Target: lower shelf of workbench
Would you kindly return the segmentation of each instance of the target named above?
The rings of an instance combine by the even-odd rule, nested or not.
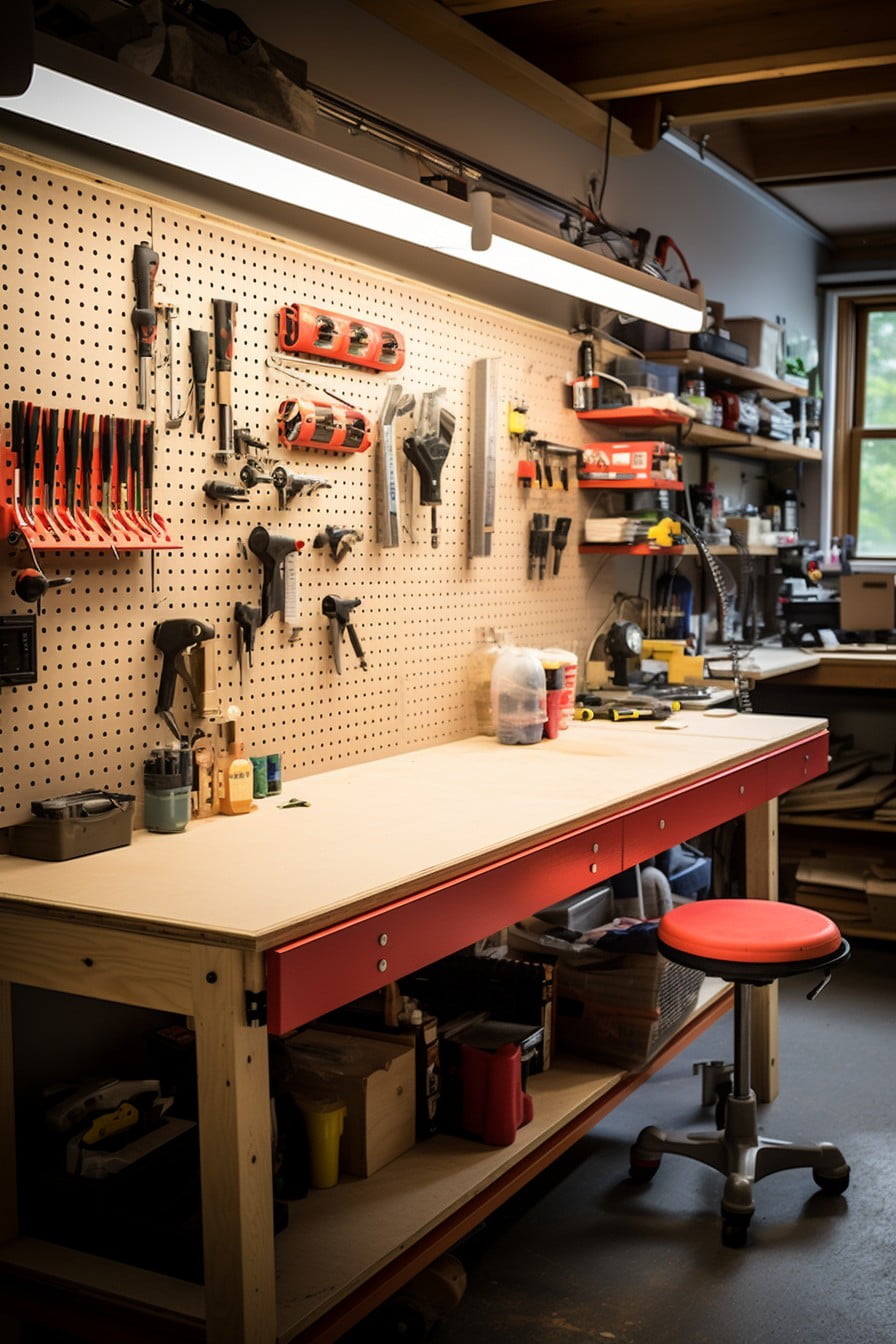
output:
[[[290,1225],[276,1237],[278,1304],[278,1344],[297,1339],[332,1344],[354,1323],[445,1250],[554,1160],[730,1007],[731,989],[721,981],[706,979],[692,1016],[644,1069],[633,1072],[579,1058],[560,1058],[549,1071],[530,1080],[535,1115],[510,1147],[495,1148],[454,1136],[439,1135],[419,1144],[366,1180],[345,1178],[333,1189],[310,1191],[306,1199],[290,1204]],[[22,1279],[57,1290],[76,1285],[79,1299],[116,1300],[123,1311],[178,1323],[173,1338],[202,1337],[203,1291],[195,1285],[21,1236],[0,1248],[0,1279]]]

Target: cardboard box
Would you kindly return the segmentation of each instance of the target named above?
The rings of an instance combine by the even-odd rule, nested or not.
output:
[[[842,574],[839,581],[840,607],[839,629],[852,631],[892,631],[896,622],[896,576],[892,573],[865,573]]]
[[[416,1138],[415,1072],[415,1046],[396,1042],[394,1038],[353,1035],[330,1029],[307,1028],[285,1039],[295,1069],[288,1086],[299,1101],[304,1093],[342,1099],[347,1108],[340,1148],[340,1170],[356,1176],[367,1177],[413,1146]]]
[[[749,367],[755,368],[773,377],[777,377],[777,364],[781,327],[777,324],[758,317],[727,318],[725,325],[732,339],[746,346]]]

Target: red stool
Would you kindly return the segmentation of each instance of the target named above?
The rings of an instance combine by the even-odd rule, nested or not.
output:
[[[659,949],[668,959],[734,983],[734,1074],[732,1090],[725,1104],[724,1127],[713,1133],[669,1133],[653,1125],[642,1130],[631,1150],[630,1177],[645,1183],[656,1173],[663,1153],[679,1154],[704,1163],[727,1176],[721,1204],[723,1244],[743,1247],[754,1208],[753,1183],[776,1171],[809,1166],[815,1181],[824,1194],[839,1195],[848,1188],[850,1169],[839,1149],[828,1143],[791,1143],[758,1136],[756,1098],[750,1079],[752,986],[815,970],[824,972],[822,980],[808,997],[814,998],[829,981],[832,968],[850,957],[850,948],[831,919],[811,909],[775,901],[729,899],[708,900],[679,906],[663,916],[658,927]]]

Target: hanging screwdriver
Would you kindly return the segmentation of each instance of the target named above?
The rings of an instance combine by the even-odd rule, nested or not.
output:
[[[539,579],[543,578],[545,573],[547,553],[550,539],[550,518],[548,514],[540,512],[533,514],[530,526],[530,533],[527,577],[532,579],[535,575],[537,565]]]
[[[189,340],[194,398],[194,425],[196,433],[203,433],[205,417],[207,378],[209,358],[209,339],[207,331],[200,329],[189,329]]]
[[[215,356],[216,386],[219,409],[219,449],[217,455],[220,460],[229,460],[234,453],[233,417],[231,380],[234,334],[234,321],[237,304],[231,301],[222,299],[213,301],[215,332]]]
[[[567,544],[568,536],[572,520],[570,517],[558,517],[555,522],[554,528],[551,538],[551,544],[554,550],[553,567],[552,571],[555,576],[559,573],[561,556]]]
[[[133,266],[136,294],[136,306],[132,312],[132,321],[137,337],[138,363],[138,408],[143,409],[147,406],[149,373],[157,331],[157,314],[154,304],[153,291],[155,279],[159,264],[158,254],[145,242],[134,246]]]

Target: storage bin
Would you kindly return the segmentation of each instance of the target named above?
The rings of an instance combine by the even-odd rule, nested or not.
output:
[[[656,393],[678,393],[679,372],[677,367],[648,360],[643,360],[632,357],[618,357],[614,360],[612,372],[628,386],[646,388]]]
[[[704,972],[674,963],[660,954],[626,953],[618,958],[587,962],[560,960],[557,969],[557,1042],[559,1050],[631,1069],[644,1066],[684,1022],[695,1006]]]
[[[775,377],[777,376],[777,361],[781,329],[779,325],[757,317],[741,317],[737,318],[726,318],[725,325],[732,339],[746,346],[749,366]]]

